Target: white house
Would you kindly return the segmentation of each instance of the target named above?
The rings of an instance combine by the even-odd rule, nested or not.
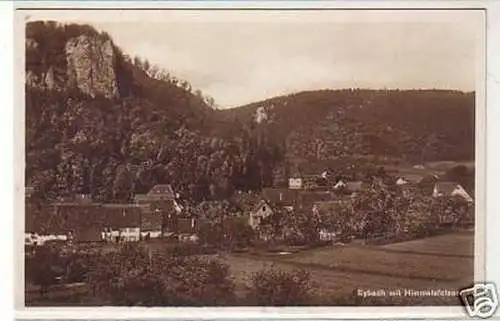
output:
[[[465,190],[460,184],[451,182],[437,182],[434,187],[433,193],[433,197],[450,196],[457,196],[462,198],[468,202],[473,202],[472,198]]]
[[[404,185],[408,183],[409,182],[402,177],[399,177],[396,182],[396,185]]]
[[[341,180],[340,180],[334,185],[334,189],[338,189],[345,188],[347,186],[345,182]]]
[[[262,219],[268,217],[272,215],[273,211],[271,207],[266,201],[263,200],[258,203],[256,207],[251,211],[249,219],[249,225],[254,229],[256,229],[259,225]]]
[[[303,184],[302,179],[300,178],[289,178],[289,188],[292,189],[301,189]]]
[[[58,234],[40,235],[36,233],[25,233],[25,245],[37,246],[41,246],[45,244],[48,241],[65,241],[69,240],[67,235]]]

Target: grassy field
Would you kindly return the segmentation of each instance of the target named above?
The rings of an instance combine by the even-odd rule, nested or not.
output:
[[[443,174],[450,169],[454,167],[459,165],[463,165],[470,169],[475,167],[475,161],[440,161],[438,162],[433,162],[425,163],[423,168],[416,168],[410,165],[401,165],[397,166],[389,165],[384,167],[389,171],[398,173],[400,175],[419,175],[423,176],[436,174],[439,175]]]
[[[357,245],[341,247],[328,247],[315,249],[294,254],[260,257],[248,254],[232,254],[224,257],[224,261],[230,265],[231,271],[238,285],[242,288],[248,283],[251,274],[273,264],[278,267],[285,270],[291,270],[295,268],[303,268],[309,271],[321,294],[334,297],[350,296],[355,289],[392,289],[403,288],[416,290],[435,289],[458,290],[470,284],[473,280],[473,233],[463,232],[389,245],[368,247]],[[415,297],[410,300],[410,304],[459,304],[457,298],[436,297]]]

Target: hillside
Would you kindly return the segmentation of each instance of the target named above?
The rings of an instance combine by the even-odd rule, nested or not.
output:
[[[93,199],[110,202],[130,201],[134,194],[147,192],[153,185],[163,183],[173,184],[176,190],[193,199],[220,198],[232,193],[235,188],[259,188],[262,177],[257,152],[250,137],[232,136],[226,139],[212,132],[217,121],[209,99],[189,84],[149,65],[147,61],[136,57],[132,58],[123,53],[107,34],[85,25],[67,25],[49,21],[27,23],[26,33],[26,184],[34,187],[39,198],[54,199],[78,193],[92,194]]]
[[[291,168],[316,172],[325,168],[338,166],[346,161],[363,160],[382,164],[387,163],[402,163],[413,164],[443,160],[474,160],[474,94],[455,91],[423,90],[400,91],[396,90],[323,90],[305,92],[274,98],[229,110],[219,111],[220,117],[229,121],[244,123],[253,117],[259,107],[263,107],[268,117],[261,125],[264,131],[272,132],[273,139],[280,141],[285,150],[285,158]]]
[[[100,32],[87,25],[67,25],[49,21],[28,23],[26,29],[26,184],[34,187],[38,196],[45,199],[55,199],[77,193],[91,194],[94,199],[109,202],[129,202],[134,194],[147,192],[154,184],[172,184],[176,190],[193,201],[227,198],[236,190],[256,190],[284,179],[291,171],[317,172],[327,167],[337,170],[355,162],[382,164],[389,162],[416,163],[434,160],[472,160],[474,156],[474,94],[448,91],[409,91],[329,90],[306,92],[275,98],[228,110],[216,110],[214,101],[185,81],[180,80],[138,57],[127,57],[106,32]],[[258,124],[254,119],[258,107],[263,107],[267,118]]]

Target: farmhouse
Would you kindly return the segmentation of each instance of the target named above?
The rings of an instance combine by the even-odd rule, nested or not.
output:
[[[197,232],[197,222],[195,218],[191,218],[179,218],[177,221],[177,229],[176,229],[178,237],[180,241],[186,241],[197,242],[199,238],[196,234]]]
[[[94,227],[90,226],[91,227],[76,228],[75,230],[75,234],[73,240],[74,241],[80,243],[90,243],[99,242],[103,241],[106,238],[102,229],[98,227]]]
[[[336,190],[340,190],[346,188],[347,184],[342,180],[341,179],[337,181],[333,187]]]
[[[266,218],[273,214],[273,211],[268,201],[262,200],[255,207],[250,213],[248,224],[254,229],[256,229],[264,218]]]
[[[167,184],[162,185],[156,185],[146,194],[136,194],[134,198],[134,203],[142,209],[144,213],[153,212],[161,212],[166,213],[174,211],[178,213],[182,212],[182,207],[179,203],[171,185]]]
[[[160,212],[144,211],[141,207],[141,222],[140,227],[141,233],[141,237],[147,239],[160,237],[162,232],[163,217]]]
[[[293,189],[279,188],[264,188],[262,191],[262,195],[263,199],[267,201],[271,204],[274,204],[285,207],[293,208],[298,205],[298,201],[300,192],[300,190]]]
[[[105,220],[106,222],[104,228],[107,233],[108,238],[107,241],[116,242],[134,242],[140,240],[141,212],[140,208],[132,204],[106,204],[101,206],[106,216]]]
[[[399,176],[396,181],[396,185],[400,186],[403,185],[411,184],[414,185],[418,184],[422,181],[423,177],[424,176],[413,174],[407,174],[403,176]]]
[[[445,181],[437,182],[434,186],[433,193],[433,197],[454,196],[460,197],[468,202],[473,202],[472,198],[465,190],[460,184],[453,182]]]

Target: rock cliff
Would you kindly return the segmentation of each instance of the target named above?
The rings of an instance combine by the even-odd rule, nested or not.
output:
[[[82,35],[67,41],[65,48],[67,67],[68,84],[78,88],[84,93],[94,97],[100,95],[110,99],[119,96],[117,77],[115,69],[116,54],[115,49],[111,40],[96,36]]]

